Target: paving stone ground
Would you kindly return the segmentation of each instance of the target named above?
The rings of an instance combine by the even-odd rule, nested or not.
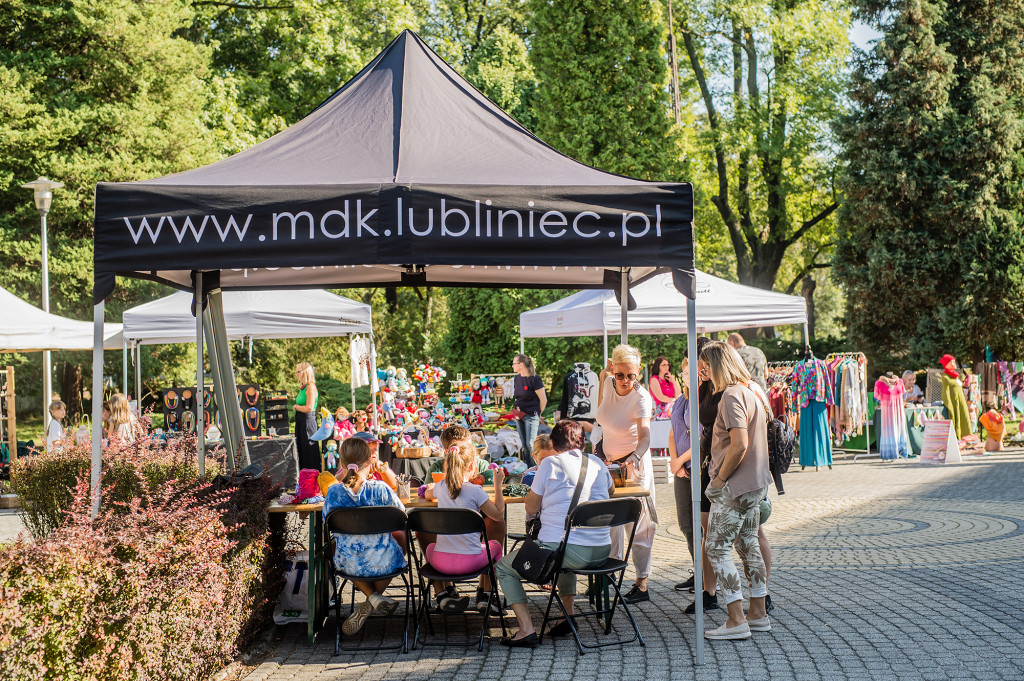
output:
[[[253,681],[266,680],[400,679],[442,681],[531,679],[621,681],[672,679],[770,681],[862,680],[935,681],[950,679],[1024,681],[1024,456],[988,456],[945,467],[878,461],[838,462],[832,470],[793,470],[785,477],[786,495],[774,499],[775,509],[767,528],[775,551],[770,587],[776,606],[771,631],[742,642],[707,642],[705,665],[694,667],[694,620],[681,612],[692,598],[671,589],[692,567],[675,516],[671,485],[658,485],[658,507],[662,521],[655,546],[650,602],[633,608],[646,642],[578,654],[571,640],[546,641],[534,650],[509,650],[490,640],[480,654],[475,647],[419,648],[413,652],[358,652],[333,655],[334,626],[331,621],[314,647],[306,646],[304,628],[293,624],[273,646],[272,656],[245,677]],[[380,641],[380,625],[371,621],[364,636]],[[711,612],[707,624],[713,627],[725,620],[722,612]]]

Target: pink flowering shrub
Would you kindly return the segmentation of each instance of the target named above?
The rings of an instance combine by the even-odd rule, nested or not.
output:
[[[231,486],[200,480],[182,450],[159,450],[146,445],[112,450],[104,455],[104,488],[99,519],[89,518],[88,466],[82,471],[74,449],[58,455],[42,455],[19,465],[18,473],[53,475],[59,482],[66,479],[57,462],[68,462],[79,474],[65,506],[63,497],[46,500],[53,514],[37,526],[49,529],[0,548],[0,680],[73,679],[77,680],[204,679],[223,665],[261,626],[281,585],[280,560],[270,549],[267,507],[279,489],[264,477]],[[28,500],[37,504],[42,481],[23,482]],[[216,461],[207,461],[207,476],[216,471]]]
[[[72,502],[77,482],[80,478],[89,479],[92,454],[91,441],[78,444],[68,440],[61,449],[18,459],[12,466],[11,484],[14,492],[19,495],[23,508],[22,518],[30,532],[37,538],[44,537],[61,525]],[[102,484],[106,500],[127,502],[139,496],[144,489],[153,490],[172,479],[195,481],[199,479],[195,438],[172,438],[166,444],[157,439],[140,438],[135,443],[127,444],[115,440],[103,449]],[[206,452],[205,474],[208,480],[219,474],[223,448]]]

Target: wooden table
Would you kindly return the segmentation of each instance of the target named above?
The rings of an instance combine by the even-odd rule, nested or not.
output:
[[[301,519],[309,518],[308,612],[307,629],[307,644],[312,646],[329,612],[328,559],[325,549],[327,539],[324,530],[323,503],[287,505],[280,504],[275,501],[269,507],[270,514],[291,513],[299,513]],[[644,497],[649,496],[649,491],[631,482],[622,487],[616,487],[610,498]],[[423,508],[436,507],[436,501],[418,498],[412,499],[401,499],[405,508]],[[506,505],[525,503],[525,497],[505,497]],[[491,497],[493,500],[493,486],[485,486]]]

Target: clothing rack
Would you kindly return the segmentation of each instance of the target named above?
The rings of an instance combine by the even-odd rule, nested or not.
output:
[[[855,449],[839,446],[834,447],[833,449],[847,453],[854,453],[853,461],[855,461],[859,458],[880,457],[880,452],[872,453],[870,446],[870,425],[873,419],[873,413],[866,413],[864,422],[865,428],[865,449]],[[863,365],[865,369],[865,376],[867,376],[867,359],[863,352],[841,352],[828,354],[824,361],[828,363],[836,359],[850,359],[863,360]],[[864,404],[869,405],[866,380],[864,387]]]

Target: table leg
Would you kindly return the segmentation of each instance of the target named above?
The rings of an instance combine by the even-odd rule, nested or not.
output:
[[[311,647],[315,642],[316,637],[322,627],[326,611],[326,604],[329,598],[325,591],[328,585],[324,575],[325,569],[323,550],[324,545],[322,516],[318,511],[309,515],[309,553],[307,642]]]

